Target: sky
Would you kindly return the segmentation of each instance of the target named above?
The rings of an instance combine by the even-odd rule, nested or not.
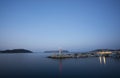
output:
[[[86,51],[90,50],[103,48],[106,49],[106,48],[113,49],[119,49],[120,47],[120,1],[118,0],[0,0],[0,50],[11,49],[21,48],[28,49],[34,51],[35,51],[56,50],[60,48],[71,51]]]

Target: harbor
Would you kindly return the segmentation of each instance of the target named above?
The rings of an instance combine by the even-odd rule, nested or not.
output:
[[[71,58],[81,58],[94,57],[109,57],[116,58],[120,58],[120,51],[101,51],[91,52],[77,53],[62,53],[62,49],[61,48],[58,52],[58,53],[48,56],[48,58],[56,59],[60,59]]]

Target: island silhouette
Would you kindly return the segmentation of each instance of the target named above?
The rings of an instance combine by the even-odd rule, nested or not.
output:
[[[32,51],[24,49],[14,49],[12,50],[8,50],[0,51],[0,53],[32,53]]]

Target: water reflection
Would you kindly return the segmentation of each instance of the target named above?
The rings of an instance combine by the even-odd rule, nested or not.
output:
[[[62,60],[60,58],[59,63],[59,78],[61,78],[62,74]]]
[[[62,60],[59,60],[59,71],[61,75],[62,72]]]
[[[100,64],[102,64],[102,58],[100,57],[99,56]]]
[[[100,64],[106,64],[106,57],[104,56],[100,56],[99,58]]]

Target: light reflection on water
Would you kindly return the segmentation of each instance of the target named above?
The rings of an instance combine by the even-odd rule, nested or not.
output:
[[[99,58],[100,64],[106,64],[106,57],[104,56],[100,56]]]
[[[62,60],[60,60],[59,63],[59,72],[62,73]]]

